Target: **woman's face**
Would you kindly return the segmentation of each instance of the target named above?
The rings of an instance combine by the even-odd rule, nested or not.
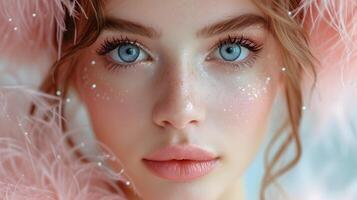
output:
[[[282,67],[282,61],[277,43],[269,31],[263,13],[249,0],[181,0],[144,0],[107,0],[104,11],[107,24],[95,43],[81,52],[75,74],[75,84],[82,101],[86,104],[97,139],[110,147],[124,166],[112,166],[119,169],[123,167],[142,197],[151,200],[163,199],[168,200],[181,199],[192,200],[203,199],[207,200],[219,199],[241,180],[245,170],[254,158],[263,138],[273,101],[280,86],[280,74]],[[216,157],[215,162],[207,161],[206,167],[200,168],[197,160],[190,163],[184,160],[178,161],[153,162],[153,169],[147,167],[145,159],[155,150],[174,145],[192,145],[208,151]],[[189,156],[184,152],[182,156]]]

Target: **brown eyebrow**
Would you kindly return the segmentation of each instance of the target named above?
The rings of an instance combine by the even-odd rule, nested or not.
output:
[[[104,18],[103,30],[117,30],[130,33],[138,34],[147,37],[151,38],[155,38],[160,37],[160,34],[155,29],[151,27],[147,27],[138,23],[118,18],[108,17]]]
[[[225,20],[206,27],[197,32],[197,37],[208,37],[226,32],[231,31],[242,29],[253,25],[263,25],[263,28],[267,28],[269,24],[267,19],[261,16],[253,14],[246,14],[242,15]]]
[[[197,32],[197,37],[208,37],[219,34],[225,32],[242,29],[254,25],[263,25],[264,28],[267,28],[269,24],[267,19],[261,16],[253,14],[245,14],[225,20],[216,23],[205,27]],[[116,30],[140,35],[151,38],[157,38],[162,35],[156,30],[154,28],[145,26],[138,23],[118,18],[110,17],[105,17],[103,25],[103,30]]]

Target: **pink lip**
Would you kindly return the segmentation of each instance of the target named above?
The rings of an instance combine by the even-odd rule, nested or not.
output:
[[[159,177],[171,180],[184,181],[194,179],[205,175],[209,173],[216,165],[218,160],[218,156],[205,150],[199,148],[194,146],[189,145],[181,146],[176,145],[174,146],[169,146],[158,150],[149,155],[143,159],[145,166],[152,172]]]

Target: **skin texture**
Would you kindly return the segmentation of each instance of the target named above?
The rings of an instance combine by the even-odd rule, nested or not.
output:
[[[136,34],[112,30],[104,30],[95,43],[89,47],[81,51],[76,68],[74,79],[75,86],[82,101],[86,104],[96,138],[112,149],[124,166],[120,166],[110,163],[115,170],[124,167],[126,175],[132,179],[139,197],[134,197],[131,189],[126,190],[129,199],[168,200],[184,199],[191,200],[244,199],[242,177],[245,171],[254,158],[264,136],[272,105],[278,91],[281,87],[281,75],[282,62],[278,44],[268,30],[259,25],[255,25],[238,30],[226,32],[209,37],[197,37],[196,32],[208,25],[233,17],[249,13],[263,16],[250,0],[224,0],[219,2],[212,0],[177,1],[173,0],[135,0],[125,1],[107,0],[104,9],[105,15],[130,21],[151,27],[159,32],[161,37],[151,38]],[[144,166],[141,159],[157,149],[174,144],[193,144],[212,152],[220,157],[218,166],[210,173],[200,178],[185,182],[170,181],[157,177]],[[137,41],[147,52],[150,58],[137,63],[127,68],[111,67],[115,61],[109,56],[96,54],[106,40],[122,37]],[[212,58],[213,53],[219,46],[219,41],[231,37],[243,35],[262,46],[256,57],[251,51],[245,61],[227,62],[218,57]]]

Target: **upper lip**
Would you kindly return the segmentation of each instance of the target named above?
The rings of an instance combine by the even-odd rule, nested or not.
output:
[[[157,150],[145,157],[144,159],[148,160],[157,161],[179,160],[190,160],[203,161],[216,159],[218,157],[213,153],[196,146],[192,145],[171,145],[173,146],[168,146]]]

